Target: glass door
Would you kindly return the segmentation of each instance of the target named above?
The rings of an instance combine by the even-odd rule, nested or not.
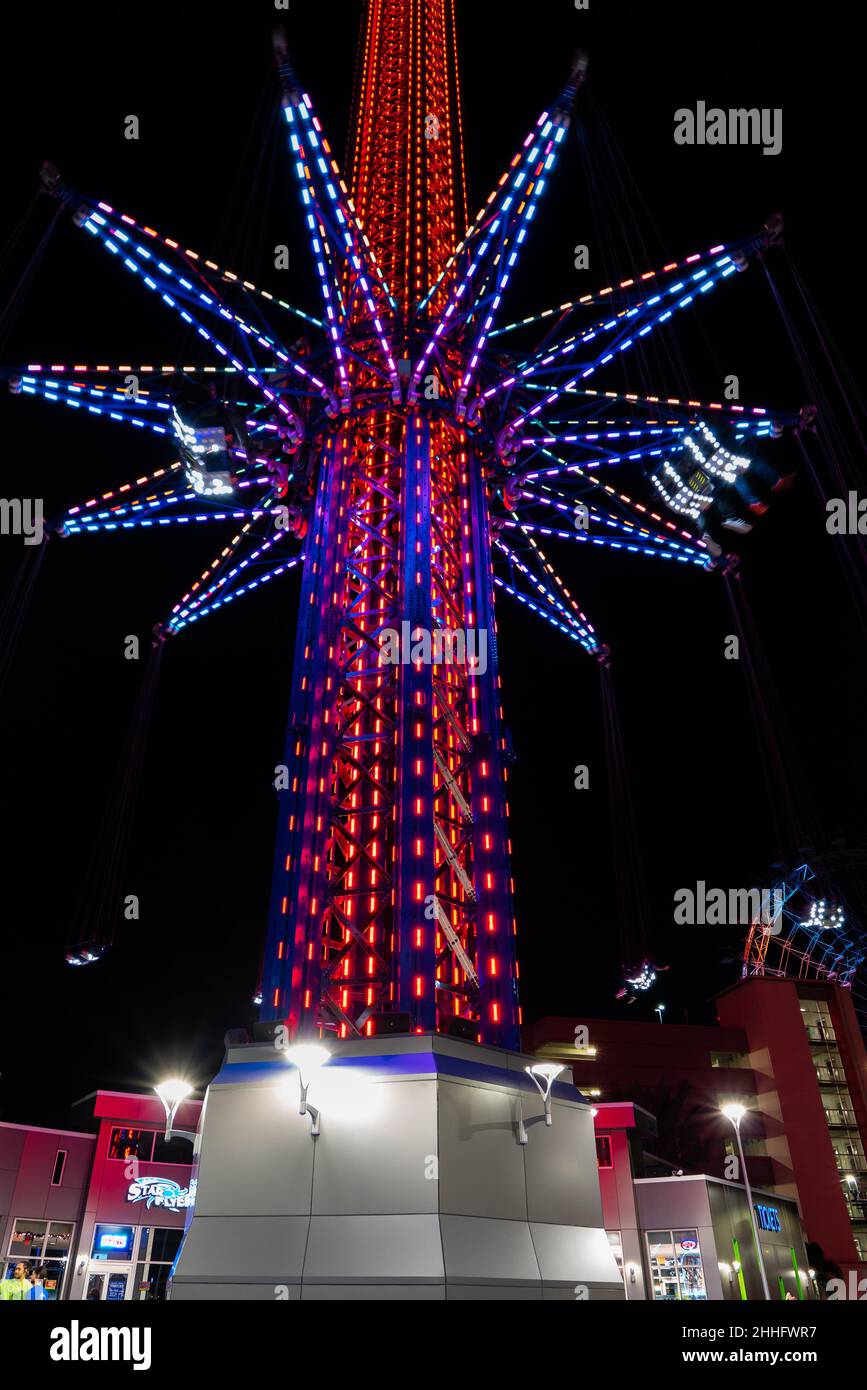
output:
[[[125,1301],[128,1295],[132,1270],[131,1265],[113,1268],[97,1267],[90,1265],[84,1296],[85,1301]]]

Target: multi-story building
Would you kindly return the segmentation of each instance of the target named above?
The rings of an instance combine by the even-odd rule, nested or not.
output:
[[[97,1123],[97,1134],[0,1123],[0,1273],[8,1278],[17,1263],[45,1270],[45,1294],[50,1299],[101,1300],[162,1299],[182,1237],[186,1218],[195,1196],[191,1144],[184,1138],[164,1138],[165,1118],[161,1102],[154,1096],[100,1090],[85,1099]],[[195,1131],[202,1102],[187,1099],[179,1109],[176,1126]]]
[[[826,1261],[847,1270],[867,1263],[867,1055],[849,991],[829,982],[804,982],[767,976],[739,981],[716,997],[718,1027],[575,1018],[545,1018],[524,1030],[525,1050],[571,1063],[576,1083],[587,1096],[606,1102],[633,1101],[657,1117],[658,1134],[649,1144],[671,1168],[728,1180],[737,1174],[735,1138],[730,1124],[720,1113],[722,1105],[736,1100],[749,1110],[741,1130],[750,1179],[757,1188],[797,1202],[808,1240],[820,1247]]]

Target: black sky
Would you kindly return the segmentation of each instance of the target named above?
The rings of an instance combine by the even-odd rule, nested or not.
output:
[[[51,541],[0,706],[3,811],[0,1118],[19,1122],[68,1123],[67,1103],[94,1087],[144,1087],[168,1068],[207,1082],[219,1059],[224,1028],[248,1022],[266,913],[276,806],[270,782],[282,749],[298,588],[292,576],[184,633],[165,650],[125,887],[142,898],[141,921],[121,928],[117,949],[100,966],[74,973],[62,963],[68,923],[86,891],[93,850],[143,671],[122,657],[126,634],[146,636],[219,547],[214,531]],[[558,90],[578,43],[591,50],[591,80],[581,137],[572,135],[515,291],[514,307],[545,307],[629,272],[756,230],[770,211],[785,212],[787,245],[837,345],[858,372],[853,342],[866,305],[858,257],[854,142],[862,126],[860,51],[841,0],[812,11],[809,32],[784,3],[716,9],[668,0],[651,7],[593,0],[587,15],[565,0],[509,5],[458,0],[472,206],[477,206],[539,111]],[[28,5],[5,19],[7,56],[22,85],[4,90],[4,242],[33,199],[41,160],[53,159],[68,180],[268,285],[273,245],[288,241],[292,267],[278,285],[286,299],[317,309],[281,128],[269,37],[275,9],[263,0],[214,10],[155,2],[145,7]],[[699,880],[731,887],[766,880],[780,851],[756,748],[743,665],[722,659],[731,621],[721,577],[606,553],[552,551],[558,565],[615,655],[614,677],[646,870],[655,959],[672,964],[660,994],[629,1012],[642,1017],[663,997],[671,1021],[711,1019],[710,997],[732,977],[737,940],[716,928],[674,928],[672,893]],[[597,665],[504,600],[499,618],[506,715],[517,754],[511,808],[525,1015],[616,1013],[619,949]],[[805,474],[742,546],[744,584],[810,797],[797,814],[819,820],[822,846],[863,833],[865,671],[861,629],[841,568],[840,548],[854,543],[826,535],[822,505]],[[179,360],[184,337],[68,219],[57,226],[0,360]],[[49,515],[169,458],[160,442],[5,394],[1,399],[3,496],[43,496]],[[753,267],[706,305],[659,390],[719,399],[724,375],[738,374],[744,401],[797,409],[808,397],[760,268]],[[360,4],[291,1],[287,21],[293,58],[338,151],[345,143]],[[755,148],[679,149],[672,139],[674,110],[697,102],[783,108],[783,154],[771,159]],[[51,216],[45,199],[30,215],[0,283],[4,302]],[[0,576],[8,583],[21,560],[21,540],[0,538]],[[591,272],[573,270],[572,247],[591,246]],[[591,791],[573,790],[575,764],[591,767]],[[123,118],[140,117],[140,141],[123,140]],[[590,188],[578,138],[603,177]],[[599,148],[605,131],[619,146],[619,164]],[[791,297],[783,260],[768,263]]]

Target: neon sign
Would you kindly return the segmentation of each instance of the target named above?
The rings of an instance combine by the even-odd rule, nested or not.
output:
[[[127,1202],[134,1203],[145,1201],[148,1208],[155,1206],[173,1210],[178,1210],[192,1206],[195,1202],[197,1179],[191,1179],[189,1188],[183,1188],[174,1180],[153,1176],[138,1178],[130,1184],[126,1197]]]
[[[781,1232],[781,1223],[778,1209],[760,1204],[756,1203],[755,1208],[760,1229],[768,1231]]]

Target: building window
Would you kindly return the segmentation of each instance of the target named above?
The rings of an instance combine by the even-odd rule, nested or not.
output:
[[[107,1224],[96,1224],[94,1231],[91,1258],[95,1260],[126,1261],[132,1259],[135,1230],[133,1226]]]
[[[191,1160],[191,1146],[190,1141],[176,1136],[167,1141],[163,1134],[157,1133],[155,1137],[152,1157],[152,1161],[156,1163],[179,1164],[189,1167]]]
[[[57,1149],[54,1167],[51,1182],[52,1187],[61,1185],[66,1162],[68,1155],[68,1150]]]
[[[749,1054],[733,1052],[719,1052],[711,1051],[710,1056],[711,1067],[718,1068],[749,1068],[750,1064]]]
[[[41,1271],[45,1300],[56,1301],[61,1294],[74,1232],[74,1223],[17,1218],[13,1223],[2,1277],[10,1279],[17,1264],[23,1264],[28,1277],[37,1270]]]
[[[684,1229],[676,1231],[649,1231],[646,1236],[649,1256],[652,1296],[655,1301],[706,1300],[707,1296],[700,1247],[696,1229]]]
[[[610,1137],[605,1135],[596,1135],[596,1146],[597,1166],[601,1169],[612,1168],[613,1166]]]
[[[108,1153],[108,1158],[122,1160],[137,1159],[144,1162],[152,1162],[154,1132],[150,1130],[141,1130],[125,1128],[116,1128],[112,1130]]]
[[[179,1229],[155,1227],[141,1229],[133,1293],[133,1299],[144,1301],[161,1300],[165,1298],[167,1281],[179,1249],[183,1232]]]

